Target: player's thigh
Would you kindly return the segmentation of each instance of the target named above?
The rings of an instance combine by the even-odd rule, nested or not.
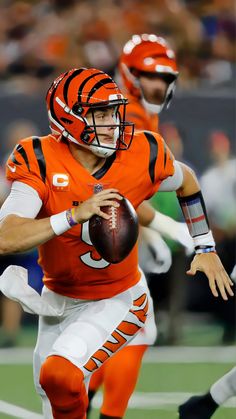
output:
[[[86,377],[92,373],[122,347],[126,345],[144,325],[147,316],[148,306],[148,298],[146,290],[141,281],[126,291],[108,299],[98,301],[88,302],[82,312],[78,313],[78,317],[69,324],[56,340],[53,345],[50,354],[62,356],[69,360],[81,369]]]
[[[66,298],[59,303],[65,306],[61,316],[56,317],[42,316],[39,317],[38,337],[34,353],[34,378],[36,389],[41,395],[45,395],[39,383],[40,370],[43,363],[49,355],[59,355],[69,360],[74,364],[79,367],[83,366],[94,352],[101,347],[111,333],[116,327],[120,320],[124,318],[132,305],[132,297],[130,292],[126,292],[110,299],[95,301],[85,301]],[[41,298],[49,300],[51,305],[56,308],[61,297],[54,293],[46,290]]]
[[[155,320],[155,316],[153,304],[153,301],[150,295],[149,296],[149,306],[148,310],[147,317],[144,327],[140,329],[140,330],[135,336],[129,343],[129,346],[138,345],[147,345],[149,346],[154,344],[156,340],[157,336],[157,328]],[[149,293],[149,289],[148,292]]]

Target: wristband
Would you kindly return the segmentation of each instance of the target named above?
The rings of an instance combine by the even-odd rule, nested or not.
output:
[[[71,210],[67,210],[51,216],[50,219],[50,223],[53,230],[55,234],[59,236],[68,230],[73,226],[76,224],[77,224],[73,218]],[[69,211],[69,216],[68,214]]]
[[[211,231],[210,230],[207,234],[201,235],[194,238],[193,239],[195,249],[195,253],[197,254],[204,253],[208,253],[212,252],[216,253],[215,244],[215,242]]]
[[[196,254],[207,253],[216,253],[216,251],[215,246],[206,246],[202,245],[204,246],[199,246],[195,247],[195,252]]]
[[[207,215],[206,209],[203,197],[200,190],[198,192],[192,195],[183,197],[178,197],[179,202],[186,222],[191,236],[195,238],[199,236],[205,235],[210,231]]]
[[[215,242],[211,231],[209,227],[209,223],[208,219],[205,205],[203,197],[200,190],[198,192],[192,195],[184,197],[178,197],[179,202],[186,222],[191,236],[192,236],[194,244],[196,254],[205,253],[216,252],[215,246]]]
[[[196,250],[197,247],[204,246],[211,247],[215,247],[215,243],[211,230],[206,234],[200,235],[196,237],[193,238],[194,246]]]
[[[70,226],[72,227],[78,224],[75,220],[74,214],[75,210],[73,207],[72,209],[68,209],[66,212],[66,214],[67,220]]]

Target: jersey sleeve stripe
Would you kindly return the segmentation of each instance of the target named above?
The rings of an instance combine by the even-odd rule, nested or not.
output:
[[[149,173],[152,183],[156,182],[155,181],[155,167],[158,155],[158,144],[154,136],[149,132],[145,131],[144,133],[149,143],[150,150],[149,165]]]
[[[19,166],[23,164],[19,162],[18,161],[15,156],[14,153],[14,151],[13,151],[10,156],[10,160],[16,165],[20,165]]]
[[[42,148],[41,141],[38,137],[34,137],[33,140],[33,147],[34,151],[38,164],[41,177],[44,183],[45,183],[46,177],[46,162],[43,153]]]
[[[165,142],[164,144],[164,160],[163,167],[165,171],[167,160],[167,148]]]
[[[29,172],[30,172],[30,167],[28,157],[25,150],[21,144],[18,144],[15,150],[16,151],[19,153],[24,160]]]

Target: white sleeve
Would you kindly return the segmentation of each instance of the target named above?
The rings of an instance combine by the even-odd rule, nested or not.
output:
[[[0,221],[8,215],[13,214],[23,217],[28,218],[32,218],[32,219],[36,217],[40,210],[42,205],[42,201],[39,196],[37,191],[33,188],[28,185],[18,181],[14,181],[12,185],[10,193],[0,209]]]
[[[175,160],[174,163],[175,171],[173,175],[174,176],[170,176],[164,180],[162,182],[160,186],[159,191],[162,192],[174,191],[180,188],[183,182],[183,172],[181,166],[179,162]]]

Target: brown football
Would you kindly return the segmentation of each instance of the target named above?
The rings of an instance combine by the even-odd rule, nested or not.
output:
[[[123,200],[117,200],[121,205],[117,208],[109,206],[102,208],[102,211],[112,216],[107,220],[95,214],[89,221],[89,233],[91,241],[95,248],[102,258],[109,262],[114,264],[120,262],[127,257],[138,239],[138,218],[135,210],[129,200],[123,197]]]

